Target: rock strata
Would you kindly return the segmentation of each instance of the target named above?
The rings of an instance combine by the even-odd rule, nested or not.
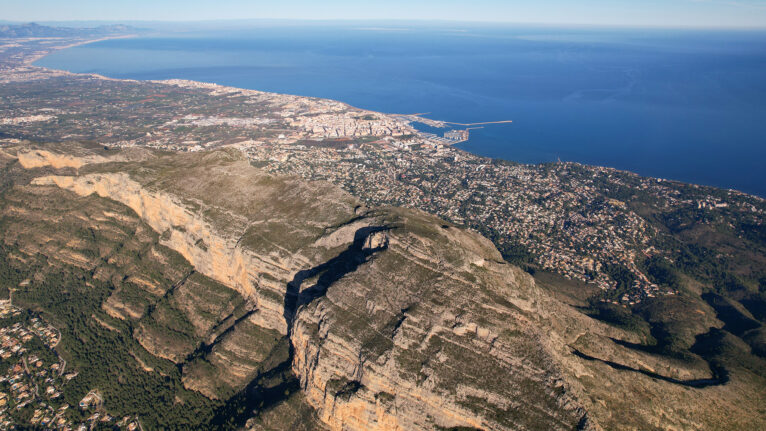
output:
[[[763,400],[758,373],[745,368],[719,382],[720,366],[708,364],[719,353],[701,352],[677,358],[642,346],[643,335],[595,320],[555,299],[536,285],[533,277],[506,262],[488,239],[418,211],[384,207],[370,209],[334,186],[263,174],[232,150],[190,154],[174,154],[139,150],[118,152],[108,158],[82,150],[73,155],[23,147],[9,151],[33,180],[19,190],[18,200],[4,207],[5,215],[19,220],[31,211],[20,196],[44,195],[54,189],[82,200],[99,199],[121,206],[89,217],[104,218],[104,236],[116,225],[132,224],[132,232],[157,239],[155,245],[134,245],[140,257],[163,269],[164,278],[129,271],[133,245],[95,258],[79,248],[76,239],[55,250],[44,240],[16,241],[28,255],[44,253],[73,266],[92,270],[95,278],[113,283],[115,288],[101,305],[106,317],[135,323],[132,335],[149,354],[172,361],[183,370],[183,386],[215,400],[230,400],[285,386],[283,401],[248,422],[254,429],[275,427],[276,413],[295,405],[292,424],[320,422],[330,430],[533,429],[704,428],[703,424],[732,424],[707,412],[720,405],[758,422],[750,407]],[[704,388],[691,388],[678,383],[710,379],[717,380]],[[173,265],[171,252],[178,254],[186,264]],[[648,394],[630,401],[629,394]],[[123,230],[110,234],[122,238]]]

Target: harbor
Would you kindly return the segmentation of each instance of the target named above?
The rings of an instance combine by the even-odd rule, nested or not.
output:
[[[514,121],[508,120],[468,123],[461,123],[430,119],[423,116],[430,113],[415,113],[417,114],[396,115],[400,119],[412,123],[417,123],[425,125],[429,127],[440,129],[450,128],[452,126],[462,126],[466,128],[451,129],[447,131],[441,136],[434,133],[420,132],[425,137],[434,140],[445,145],[453,145],[467,141],[470,137],[470,130],[480,129],[487,125],[502,124],[509,124]]]

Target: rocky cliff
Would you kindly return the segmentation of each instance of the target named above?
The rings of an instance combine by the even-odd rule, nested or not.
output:
[[[757,365],[722,375],[720,362],[711,366],[707,352],[672,358],[640,347],[644,339],[635,332],[593,320],[541,290],[530,275],[504,262],[494,246],[481,236],[420,212],[393,208],[368,208],[333,186],[265,175],[233,151],[181,154],[140,151],[60,151],[18,147],[4,156],[9,167],[18,161],[29,181],[15,186],[19,194],[54,189],[78,199],[104,199],[122,206],[156,235],[153,261],[169,261],[164,248],[180,255],[190,268],[163,279],[138,273],[115,280],[115,287],[101,306],[112,318],[132,323],[132,336],[150,354],[180,364],[184,387],[216,400],[259,397],[273,386],[266,382],[279,373],[288,384],[293,377],[299,394],[285,399],[282,405],[296,405],[294,412],[307,410],[327,428],[341,430],[511,429],[726,428],[734,424],[753,425],[763,420],[764,412],[757,413],[763,376]],[[55,254],[105,275],[105,265],[59,249]],[[276,424],[263,411],[248,423]],[[144,299],[132,300],[122,285],[141,290]],[[726,416],[711,413],[714,408],[730,409]],[[290,410],[275,404],[268,411]],[[28,253],[45,253],[43,246]]]

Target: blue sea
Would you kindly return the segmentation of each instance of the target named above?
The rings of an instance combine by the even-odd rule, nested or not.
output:
[[[97,73],[116,78],[149,79],[183,78],[259,90],[336,99],[363,108],[392,113],[429,113],[427,117],[461,123],[513,120],[512,124],[495,125],[471,131],[471,139],[460,147],[476,154],[530,163],[560,160],[615,167],[651,176],[736,189],[766,197],[766,32],[542,27],[440,23],[428,24],[410,23],[271,24],[224,30],[159,32],[136,38],[104,41],[56,52],[38,61],[37,65],[72,71]]]

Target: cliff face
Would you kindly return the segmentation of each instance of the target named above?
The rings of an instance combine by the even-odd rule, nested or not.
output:
[[[283,316],[284,287],[295,271],[309,263],[309,259],[327,252],[339,245],[325,238],[319,247],[311,247],[323,231],[354,217],[354,207],[348,197],[335,200],[333,194],[323,196],[324,202],[309,204],[298,201],[301,193],[313,193],[288,181],[280,182],[254,173],[237,179],[255,186],[261,181],[269,183],[265,193],[255,188],[249,196],[234,199],[236,207],[217,205],[216,199],[228,185],[227,177],[237,176],[237,170],[251,171],[245,162],[231,158],[226,153],[221,160],[196,168],[180,163],[175,169],[188,171],[182,176],[162,171],[165,178],[143,177],[133,178],[126,171],[85,173],[75,176],[50,175],[34,179],[33,185],[54,185],[82,196],[94,194],[120,202],[130,208],[155,231],[161,234],[161,243],[182,255],[199,272],[233,289],[252,302],[258,312],[252,320],[261,326],[286,334],[287,330]],[[66,158],[42,153],[44,157],[33,158],[21,152],[19,159],[23,166],[40,167],[49,162],[52,167],[75,166],[79,168],[88,163],[87,159]],[[219,178],[206,182],[203,186],[188,184],[198,175],[205,178],[221,174]],[[327,214],[314,212],[315,207],[333,208]],[[322,218],[326,215],[327,220],[312,220],[313,213]],[[280,220],[296,220],[295,225],[275,221]],[[280,189],[294,188],[291,192],[282,194]],[[188,187],[192,193],[176,193]],[[300,254],[302,248],[312,249]],[[140,183],[141,178],[149,187]]]
[[[77,175],[41,175],[31,182],[37,186],[54,186],[84,196],[95,195],[125,204],[159,235],[161,244],[181,254],[200,273],[238,292],[248,302],[251,312],[215,343],[205,364],[185,364],[186,386],[211,396],[217,394],[217,383],[199,376],[211,364],[226,373],[213,373],[237,388],[257,373],[278,338],[264,344],[262,331],[289,336],[293,351],[291,368],[299,379],[307,402],[315,408],[322,421],[332,429],[428,429],[459,426],[494,429],[545,424],[551,429],[570,428],[583,419],[581,407],[566,394],[566,387],[525,314],[534,309],[538,292],[529,276],[505,263],[489,241],[420,213],[395,209],[369,209],[329,186],[263,176],[230,153],[189,156],[167,156],[124,163],[124,155],[114,160],[63,158],[52,153],[19,154],[24,167],[77,167]],[[164,348],[160,337],[146,324],[135,333],[142,345],[155,355],[182,362],[190,347]],[[222,195],[247,182],[251,194],[231,200]],[[155,309],[153,318],[162,322],[163,314]],[[207,334],[211,328],[200,328],[199,334]]]
[[[136,217],[157,235],[157,244],[146,256],[162,268],[174,268],[164,248],[179,254],[190,268],[162,279],[138,273],[116,277],[113,266],[119,266],[120,254],[109,255],[106,266],[72,250],[55,252],[60,257],[116,284],[101,308],[116,320],[134,321],[132,336],[150,353],[181,365],[184,387],[221,400],[268,390],[268,380],[276,374],[295,375],[300,392],[273,409],[307,420],[310,409],[327,428],[341,430],[408,430],[462,427],[493,430],[652,427],[692,428],[717,421],[701,413],[716,403],[746,412],[751,404],[736,406],[739,398],[763,399],[749,384],[691,390],[681,383],[718,379],[711,367],[699,356],[672,359],[630,347],[642,341],[637,334],[592,320],[543,292],[529,275],[506,263],[488,239],[419,212],[393,208],[366,208],[350,196],[329,185],[268,176],[253,168],[235,152],[178,154],[126,151],[111,155],[82,153],[64,156],[53,152],[18,148],[13,155],[31,178],[23,193],[57,190],[82,199],[103,199],[126,207],[124,218]],[[251,426],[275,428],[274,415],[263,414]],[[140,289],[148,303],[132,300],[126,288]],[[652,394],[630,406],[626,393]],[[629,411],[629,426],[621,422],[620,410]],[[37,246],[29,253],[45,253],[44,247]],[[682,401],[690,396],[696,400],[692,406]],[[13,211],[25,210],[20,202]]]
[[[286,334],[285,322],[282,316],[282,303],[273,300],[281,296],[283,288],[277,283],[263,283],[259,281],[259,274],[268,274],[278,279],[286,279],[289,273],[290,262],[275,256],[258,257],[250,251],[237,246],[237,238],[219,234],[203,216],[194,213],[179,203],[177,198],[167,193],[148,191],[124,173],[108,174],[90,174],[76,177],[68,176],[45,176],[33,180],[33,185],[54,185],[82,196],[93,194],[120,202],[135,211],[137,215],[157,232],[162,234],[162,244],[178,252],[201,273],[235,290],[247,299],[252,299],[257,308],[261,326]],[[264,290],[272,290],[272,295],[265,294]],[[256,291],[257,286],[261,291],[260,296]]]
[[[465,427],[484,429],[571,429],[583,420],[583,410],[570,396],[548,352],[536,340],[541,337],[524,312],[535,308],[538,295],[530,276],[504,263],[488,241],[421,214],[404,211],[391,211],[383,225],[390,227],[373,243],[386,244],[370,251],[369,259],[328,287],[325,294],[299,309],[292,339],[295,350],[293,368],[299,376],[309,403],[317,408],[319,417],[333,429],[399,429],[403,430]],[[327,286],[321,278],[310,289]]]

